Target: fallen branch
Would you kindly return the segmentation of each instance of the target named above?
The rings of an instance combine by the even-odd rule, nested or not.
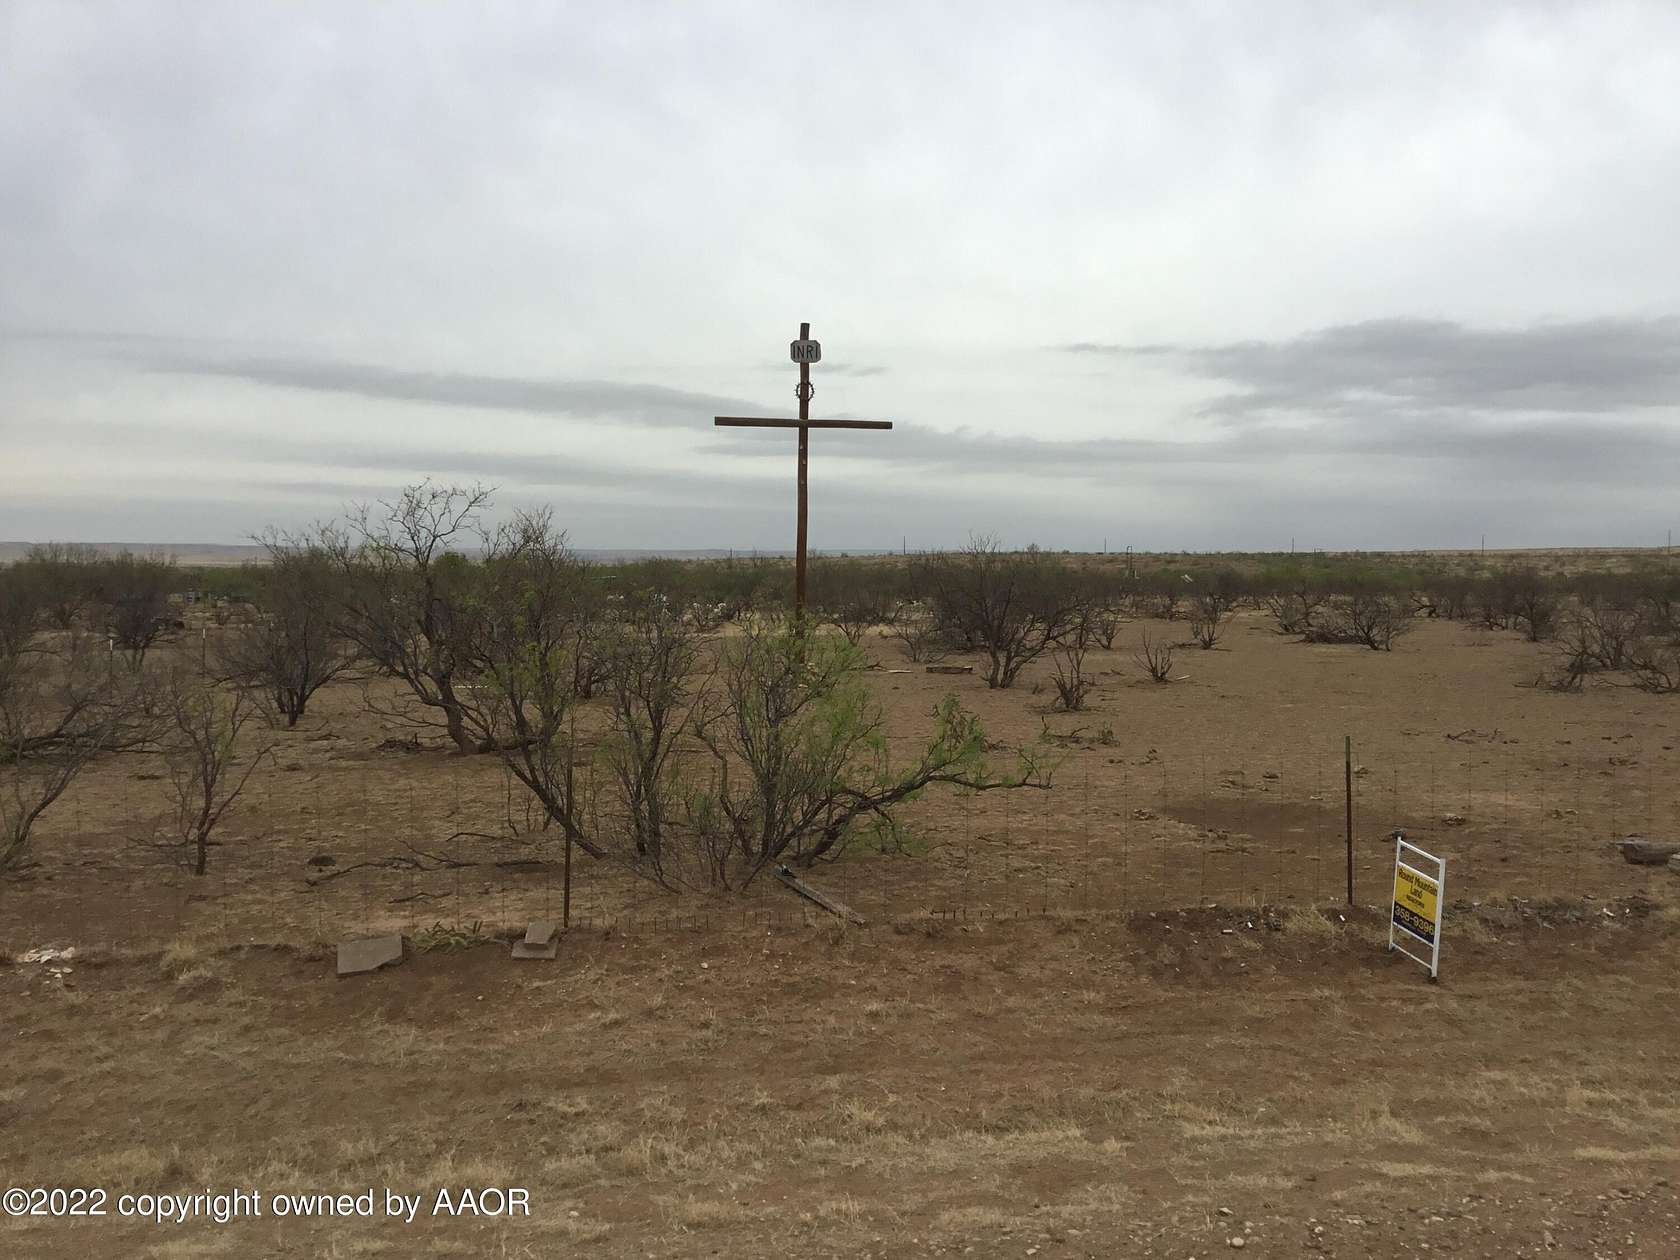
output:
[[[394,854],[333,869],[319,876],[306,878],[304,883],[313,888],[362,869],[398,870],[419,873],[490,866],[506,869],[546,865],[546,860],[538,858],[489,859],[466,859],[421,849],[405,842],[409,854]],[[446,840],[446,844],[462,838],[500,840],[506,837],[474,832],[456,832]]]

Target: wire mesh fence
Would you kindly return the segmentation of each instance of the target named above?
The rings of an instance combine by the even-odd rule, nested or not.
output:
[[[1126,913],[1192,906],[1318,906],[1346,901],[1350,869],[1356,903],[1382,904],[1390,893],[1394,831],[1448,861],[1447,898],[1451,902],[1609,898],[1669,887],[1667,869],[1627,865],[1610,844],[1627,833],[1675,832],[1675,792],[1636,747],[1612,739],[1589,755],[1561,747],[1539,758],[1510,733],[1464,731],[1422,751],[1406,732],[1330,744],[1318,742],[1264,756],[1121,757],[1092,742],[1073,748],[1048,789],[931,793],[907,812],[909,843],[889,853],[861,843],[798,874],[874,926],[916,916],[981,919],[1044,913]],[[209,851],[206,875],[194,875],[169,854],[78,817],[72,808],[52,856],[0,893],[7,905],[0,946],[15,952],[53,942],[144,951],[187,938],[227,945],[303,945],[446,925],[460,934],[505,935],[538,918],[624,932],[774,927],[832,919],[764,871],[742,890],[673,894],[624,869],[574,854],[568,896],[563,843],[556,833],[457,832],[445,838],[405,837],[372,826],[325,841],[295,834],[232,831]]]

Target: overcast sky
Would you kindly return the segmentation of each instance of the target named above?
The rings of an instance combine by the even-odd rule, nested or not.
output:
[[[985,530],[1019,546],[1225,549],[1587,545],[1662,544],[1680,504],[1680,4],[1258,4],[76,4],[0,2],[0,539],[239,543],[266,526],[298,527],[425,477],[494,484],[501,509],[547,503],[581,547],[789,547],[793,529],[793,435],[712,427],[714,413],[792,415],[795,374],[786,347],[804,319],[823,344],[813,415],[892,419],[896,430],[813,435],[812,545],[825,549],[947,546]]]

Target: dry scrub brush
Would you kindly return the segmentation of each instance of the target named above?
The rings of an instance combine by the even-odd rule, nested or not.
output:
[[[418,710],[375,702],[371,691],[364,698],[371,711],[417,725],[441,725],[460,752],[489,749],[491,738],[480,708],[469,704],[463,690],[472,683],[469,656],[477,570],[456,548],[470,539],[482,537],[481,516],[491,494],[485,487],[438,486],[428,482],[406,488],[395,502],[360,507],[346,526],[323,525],[309,542],[327,557],[335,575],[334,616],[336,629],[384,674],[402,681]]]
[[[1024,667],[1050,650],[1072,631],[1084,606],[1081,592],[1065,566],[1040,552],[1006,553],[995,538],[980,535],[957,554],[937,558],[927,569],[937,621],[988,655],[987,685],[992,688],[1011,687]]]
[[[944,630],[925,606],[918,602],[901,606],[886,630],[888,637],[898,641],[907,659],[913,663],[936,663],[943,660],[951,649]]]
[[[1085,672],[1084,665],[1090,644],[1095,635],[1092,617],[1084,615],[1074,629],[1052,654],[1051,682],[1057,693],[1057,707],[1068,712],[1080,711],[1084,708],[1086,700],[1097,684],[1095,678]]]
[[[1139,648],[1134,654],[1134,660],[1149,679],[1157,683],[1166,683],[1170,681],[1174,660],[1174,646],[1167,640],[1153,640],[1146,629],[1140,633]]]
[[[1361,590],[1337,597],[1333,602],[1334,616],[1332,633],[1339,635],[1342,641],[1352,641],[1378,651],[1391,651],[1396,640],[1412,628],[1415,610],[1409,598],[1394,591]]]
[[[718,685],[694,729],[712,759],[709,782],[691,789],[687,815],[710,883],[742,888],[769,866],[786,861],[804,864],[837,859],[857,838],[868,837],[883,851],[898,847],[901,831],[896,809],[938,783],[985,791],[1048,785],[1050,768],[1031,747],[1023,750],[1013,771],[997,775],[986,766],[984,733],[979,721],[949,696],[933,711],[933,734],[912,765],[894,766],[885,736],[883,711],[865,685],[865,661],[850,644],[803,633],[788,623],[766,619],[722,644]]]
[[[154,716],[143,673],[120,662],[104,641],[81,629],[43,629],[48,620],[41,590],[15,568],[0,569],[0,875],[25,864],[33,827],[93,759],[104,752],[145,742],[153,732]]]
[[[198,876],[206,875],[213,833],[244,790],[252,774],[273,750],[269,741],[240,753],[241,738],[257,710],[244,691],[220,689],[211,679],[178,667],[157,680],[156,687],[168,728],[161,736],[170,802],[169,814],[143,843],[160,849]]]
[[[249,692],[288,727],[295,727],[317,690],[344,674],[358,659],[354,643],[342,633],[334,616],[333,601],[341,587],[329,553],[317,543],[272,532],[260,539],[268,556],[261,574],[257,617],[223,637],[217,651],[217,672],[223,680]]]
[[[1216,645],[1234,614],[1233,601],[1225,594],[1218,592],[1202,592],[1193,597],[1191,627],[1192,637],[1197,646],[1203,650],[1210,650]]]
[[[542,824],[598,859],[613,861],[670,889],[696,885],[739,888],[774,863],[829,860],[862,834],[875,834],[886,848],[897,826],[896,808],[936,783],[951,783],[981,790],[1043,784],[1045,769],[1029,752],[1012,774],[994,775],[983,764],[984,736],[977,721],[950,699],[935,712],[933,735],[914,764],[894,767],[887,754],[882,712],[865,685],[866,658],[843,637],[820,635],[811,624],[758,615],[741,619],[741,633],[715,642],[704,637],[699,619],[658,592],[622,592],[600,600],[591,567],[572,553],[546,513],[527,513],[496,532],[470,578],[450,579],[473,593],[451,630],[451,690],[461,729],[477,731],[534,799]],[[577,713],[585,698],[578,661],[584,654],[599,662],[607,699],[605,732],[586,744],[577,735]]]
[[[1331,596],[1312,579],[1300,576],[1289,583],[1286,588],[1272,591],[1262,597],[1263,606],[1272,614],[1278,634],[1306,636],[1315,629]]]
[[[820,621],[833,626],[853,645],[859,645],[869,630],[894,624],[904,602],[900,588],[900,571],[895,565],[854,560],[821,560],[811,567],[811,605]]]

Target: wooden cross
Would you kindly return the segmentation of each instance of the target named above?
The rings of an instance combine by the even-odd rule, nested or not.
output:
[[[798,432],[796,577],[796,616],[802,620],[805,612],[807,577],[807,483],[808,439],[810,429],[858,429],[891,430],[894,424],[888,421],[810,419],[808,413],[814,389],[810,381],[810,364],[821,360],[820,344],[809,339],[810,323],[801,323],[799,339],[790,345],[790,357],[800,365],[800,380],[796,390],[799,406],[799,418],[714,417],[715,426],[763,428],[796,428]]]

